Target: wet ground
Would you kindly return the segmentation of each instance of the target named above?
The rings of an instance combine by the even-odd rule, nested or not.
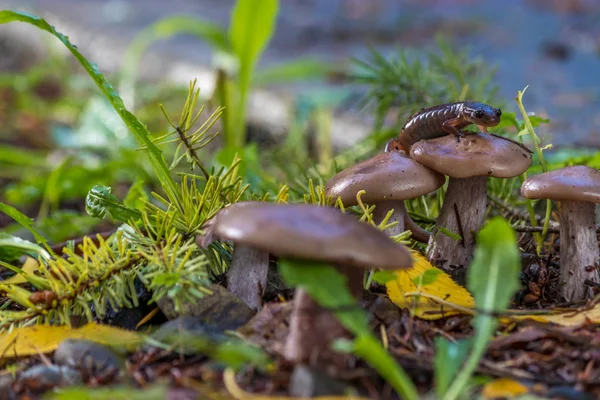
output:
[[[442,31],[459,44],[470,46],[474,55],[479,55],[498,67],[497,82],[500,86],[500,92],[511,105],[517,90],[530,85],[525,100],[529,110],[550,115],[552,125],[540,133],[556,145],[575,145],[600,147],[600,20],[600,2],[595,0],[460,0],[283,0],[276,35],[263,60],[263,64],[268,65],[302,56],[313,56],[337,62],[345,62],[351,57],[365,55],[368,42],[385,52],[400,46],[422,48],[430,46],[436,33]],[[120,61],[120,51],[145,25],[171,14],[193,15],[224,25],[228,23],[232,0],[181,0],[161,1],[139,0],[0,0],[0,8],[19,8],[50,17],[52,23],[67,34],[104,69],[114,68]],[[208,46],[191,37],[178,37],[152,46],[164,63],[184,62],[210,66],[211,52]],[[314,88],[308,86],[276,88],[290,96],[309,92]],[[190,71],[178,70],[178,78]],[[95,52],[96,47],[105,49],[104,53]]]

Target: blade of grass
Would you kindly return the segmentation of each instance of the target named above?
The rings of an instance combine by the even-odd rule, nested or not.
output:
[[[227,144],[236,147],[242,147],[245,143],[245,130],[247,107],[247,98],[255,66],[262,53],[270,40],[274,31],[279,5],[279,0],[262,0],[258,2],[253,0],[238,0],[232,12],[229,34],[232,47],[239,61],[239,78],[238,82],[239,102],[236,112],[234,129],[228,133],[226,138]]]

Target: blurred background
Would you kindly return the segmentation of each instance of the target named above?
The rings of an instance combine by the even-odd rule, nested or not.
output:
[[[281,2],[275,34],[259,64],[263,67],[302,57],[312,57],[339,65],[348,63],[350,58],[366,56],[369,44],[384,54],[399,48],[427,49],[433,47],[436,34],[441,34],[461,48],[467,46],[471,55],[481,57],[497,70],[494,80],[500,95],[513,110],[516,91],[530,85],[526,100],[529,110],[551,117],[551,124],[541,131],[555,145],[571,145],[600,146],[600,2],[592,0],[382,0],[285,0]],[[173,14],[197,17],[227,27],[234,0],[176,0],[168,1],[134,0],[0,0],[0,7],[25,10],[46,17],[98,64],[102,71],[116,71],[122,64],[124,50],[141,30],[160,19]],[[215,87],[207,73],[215,62],[211,45],[190,35],[179,35],[173,38],[156,41],[149,48],[158,58],[146,57],[150,62],[142,63],[139,73],[146,78],[168,79],[185,84],[194,77],[199,77],[201,90],[210,91]],[[351,109],[353,96],[360,94],[361,88],[348,82],[331,79],[321,82],[283,83],[270,88],[270,92],[282,96],[322,96],[324,89],[340,97],[339,111],[351,111],[361,124],[369,125],[369,117]],[[279,99],[264,95],[262,107],[271,107],[273,115],[262,115],[264,111],[254,111],[254,119],[272,118],[276,127],[285,116],[285,110],[280,110]],[[11,61],[6,49],[2,53],[2,66]],[[352,133],[359,136],[367,132],[366,128]],[[343,147],[352,143],[338,138]],[[250,108],[262,108],[259,102]]]

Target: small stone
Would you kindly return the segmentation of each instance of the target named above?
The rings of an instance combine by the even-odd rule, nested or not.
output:
[[[124,362],[113,350],[108,347],[98,343],[86,340],[78,339],[66,339],[60,343],[54,355],[54,361],[60,365],[64,365],[75,368],[92,375],[112,375],[117,376],[120,369],[124,366]]]
[[[79,372],[71,367],[54,365],[48,366],[43,364],[39,364],[22,373],[19,377],[15,386],[15,390],[19,393],[28,392],[43,392],[58,387],[72,386],[81,384],[82,380]]]
[[[181,316],[185,316],[194,317],[212,323],[217,323],[225,329],[236,329],[252,317],[255,313],[246,304],[232,293],[222,286],[217,284],[213,284],[207,287],[212,293],[196,300],[185,302],[180,313],[177,313],[173,302],[170,298],[164,297],[157,301],[158,306],[168,319],[172,320]]]
[[[289,395],[295,397],[302,397],[304,398],[322,396],[339,396],[348,394],[352,389],[342,382],[334,379],[325,374],[321,371],[314,370],[304,365],[299,365],[295,367],[290,379],[289,390]]]

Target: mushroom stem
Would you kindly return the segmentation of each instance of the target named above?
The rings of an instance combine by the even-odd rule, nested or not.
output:
[[[431,233],[428,231],[422,228],[416,223],[412,219],[409,214],[405,208],[404,223],[405,221],[405,229],[410,230],[412,234],[411,238],[422,243],[428,243],[431,237]]]
[[[375,208],[373,212],[373,219],[376,224],[381,223],[389,211],[393,209],[394,211],[387,223],[390,224],[394,222],[399,222],[394,226],[386,229],[385,232],[388,236],[394,236],[404,232],[405,217],[406,211],[403,200],[389,200],[375,203]]]
[[[348,355],[334,351],[331,347],[333,340],[350,337],[350,333],[338,320],[332,311],[321,307],[303,288],[297,288],[294,298],[294,305],[290,322],[290,331],[285,343],[284,354],[285,358],[292,362],[299,363],[307,363],[314,367],[322,367],[327,364],[341,369],[346,365],[349,359]],[[347,286],[353,296],[361,301],[364,293],[363,284],[364,270],[350,266],[336,265],[336,269],[347,277]]]
[[[482,176],[467,178],[449,178],[449,183],[443,205],[429,241],[427,251],[427,257],[439,267],[452,274],[457,281],[464,281],[464,276],[453,271],[465,270],[471,260],[475,245],[475,235],[483,225],[486,211],[487,197],[487,177]],[[456,240],[441,232],[442,228],[461,236],[463,240]]]
[[[228,289],[247,304],[253,310],[260,310],[262,306],[262,296],[266,287],[269,262],[269,253],[239,244],[236,244],[234,249],[231,267],[227,273]]]
[[[595,282],[599,282],[599,271],[595,268],[599,255],[598,241],[595,226],[595,203],[576,201],[561,201],[560,224],[560,252],[561,270],[560,279],[562,294],[567,301],[580,301],[592,297],[592,290],[584,284],[585,279]]]

